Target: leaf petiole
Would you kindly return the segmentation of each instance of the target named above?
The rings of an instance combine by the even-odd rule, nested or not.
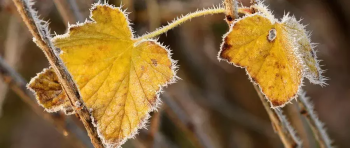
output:
[[[175,20],[167,25],[157,29],[154,31],[146,34],[135,39],[138,41],[142,41],[141,40],[153,38],[158,36],[180,25],[185,22],[197,17],[208,15],[210,15],[223,13],[227,12],[225,8],[218,7],[214,7],[214,8],[205,9],[190,13]],[[238,8],[238,13],[247,14],[251,13],[250,12],[250,8],[242,7],[240,8]]]

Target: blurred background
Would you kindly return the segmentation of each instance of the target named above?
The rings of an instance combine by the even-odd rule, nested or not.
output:
[[[143,130],[133,139],[129,140],[122,147],[181,147],[185,148],[200,147],[235,148],[279,148],[283,147],[280,139],[275,133],[265,110],[253,86],[244,70],[216,60],[223,34],[229,30],[222,13],[193,19],[159,37],[159,41],[170,47],[173,53],[173,59],[178,60],[179,67],[178,76],[182,79],[165,89],[166,94],[160,95],[163,102],[157,113],[153,113],[147,130]],[[310,84],[307,79],[303,88],[311,98],[320,119],[324,122],[328,132],[335,145],[340,148],[350,147],[350,86],[350,21],[350,0],[266,0],[265,4],[272,10],[277,18],[281,18],[287,11],[299,18],[303,18],[302,23],[308,24],[307,29],[312,32],[312,41],[318,44],[318,56],[322,61],[323,69],[327,70],[324,75],[330,79],[326,87]],[[77,146],[77,140],[66,138],[54,128],[52,124],[33,112],[32,108],[10,89],[4,81],[0,80],[0,148],[36,148],[91,147],[85,133],[79,135],[87,144]],[[20,18],[11,0],[0,0],[0,56],[27,81],[49,65],[43,53],[32,41],[32,37]],[[178,16],[201,9],[221,4],[222,0],[109,0],[109,3],[118,6],[122,3],[124,9],[130,12],[129,16],[137,35],[142,35],[168,23]],[[77,21],[83,22],[89,16],[89,9],[94,0],[34,0],[36,9],[41,18],[50,22],[51,33],[64,34],[68,23],[73,24]],[[318,147],[304,117],[299,114],[297,103],[293,103],[286,106],[283,110],[303,141],[303,147]],[[239,0],[243,5],[250,6],[250,0]]]

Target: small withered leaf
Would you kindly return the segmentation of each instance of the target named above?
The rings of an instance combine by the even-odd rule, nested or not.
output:
[[[36,98],[39,104],[44,107],[46,111],[51,112],[62,111],[67,114],[74,114],[74,111],[65,93],[62,89],[62,88],[54,71],[52,67],[45,69],[44,68],[43,72],[39,73],[36,77],[32,78],[31,82],[28,84],[28,88],[34,92],[36,96]]]

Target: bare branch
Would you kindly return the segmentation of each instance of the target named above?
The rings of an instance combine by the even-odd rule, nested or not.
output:
[[[162,110],[160,108],[159,110],[154,112],[152,117],[151,120],[149,135],[149,140],[150,142],[149,147],[154,147],[156,143],[157,134],[159,133],[159,128],[161,120],[161,114]]]
[[[314,111],[313,105],[308,97],[306,97],[306,93],[305,92],[301,92],[299,95],[298,103],[300,110],[300,114],[302,114],[307,120],[311,129],[313,132],[316,140],[320,146],[322,148],[331,148],[332,146],[332,141],[329,137],[324,127],[324,124],[318,119],[317,115]]]
[[[62,60],[59,58],[55,52],[57,49],[53,45],[50,40],[50,33],[47,26],[47,23],[40,20],[37,16],[36,12],[32,9],[31,4],[28,0],[13,0],[18,10],[18,11],[29,30],[34,37],[34,40],[36,43],[42,50],[46,56],[50,64],[54,69],[63,88],[68,96],[72,106],[73,106],[75,111],[80,118],[84,125],[93,144],[97,148],[102,148],[103,146],[102,142],[98,135],[97,130],[94,126],[92,122],[93,121],[91,117],[90,113],[86,107],[81,97],[78,89],[71,76],[63,64]],[[81,104],[81,106],[76,106],[76,104]]]

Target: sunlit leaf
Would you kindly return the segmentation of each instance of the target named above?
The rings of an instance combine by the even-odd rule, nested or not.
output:
[[[224,40],[219,53],[219,58],[240,67],[245,68],[251,79],[251,80],[259,85],[262,91],[274,107],[282,106],[288,102],[296,96],[302,84],[303,77],[308,77],[312,83],[323,84],[323,81],[316,57],[304,28],[294,18],[286,16],[281,22],[273,18],[272,14],[264,7],[260,7],[262,11],[254,14],[248,15],[238,20],[230,27],[230,31],[224,36]]]
[[[54,45],[62,50],[60,56],[77,84],[86,106],[90,109],[99,133],[106,145],[118,146],[125,142],[126,139],[133,136],[139,128],[142,128],[149,116],[149,112],[156,109],[158,102],[158,94],[162,86],[173,81],[175,76],[175,63],[171,60],[169,51],[164,47],[155,41],[147,40],[136,40],[133,36],[129,23],[123,11],[118,8],[107,5],[95,5],[92,9],[91,16],[92,22],[70,26],[68,33],[53,38]]]

